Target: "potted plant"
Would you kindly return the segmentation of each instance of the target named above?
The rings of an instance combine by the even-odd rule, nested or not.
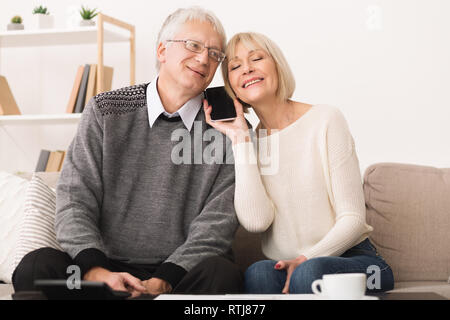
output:
[[[86,9],[83,5],[80,11],[79,11],[82,18],[81,22],[80,20],[80,25],[83,26],[94,26],[95,24],[96,23],[92,20],[96,15],[97,17],[98,12],[96,12],[97,8],[93,9],[92,10],[86,7]]]
[[[7,30],[22,30],[24,29],[24,25],[22,23],[23,20],[22,20],[21,16],[17,16],[19,15],[15,16],[11,19],[11,24],[10,22],[7,26]]]
[[[33,14],[33,24],[35,28],[40,29],[52,28],[53,26],[53,17],[49,12],[47,8],[41,5],[39,7],[35,7],[32,12]]]

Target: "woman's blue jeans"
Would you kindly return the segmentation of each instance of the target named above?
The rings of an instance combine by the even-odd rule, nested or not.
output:
[[[302,263],[293,272],[289,286],[289,293],[298,294],[308,294],[312,293],[311,285],[314,280],[321,279],[323,275],[327,274],[350,273],[366,273],[367,277],[367,288],[366,293],[374,293],[387,291],[393,289],[394,285],[394,280],[392,271],[390,267],[378,253],[376,249],[370,241],[367,239],[357,245],[351,248],[339,257],[332,257],[334,256],[313,258]],[[270,260],[263,260],[255,263],[248,268],[245,274],[245,289],[247,293],[260,294],[281,294],[285,284],[287,275],[285,270],[276,270],[274,267],[278,261]]]

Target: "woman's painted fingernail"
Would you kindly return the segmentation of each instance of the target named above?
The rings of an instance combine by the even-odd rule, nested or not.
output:
[[[280,267],[280,264],[276,264],[275,267],[277,269],[281,268]]]

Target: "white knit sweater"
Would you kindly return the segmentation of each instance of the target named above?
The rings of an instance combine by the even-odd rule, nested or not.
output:
[[[348,249],[367,238],[373,228],[366,224],[366,214],[361,175],[353,139],[345,119],[341,112],[334,107],[323,105],[315,105],[305,114],[289,126],[266,137],[260,137],[252,142],[240,143],[233,146],[236,174],[235,207],[239,222],[250,232],[262,232],[262,250],[267,257],[275,260],[292,259],[302,255],[309,259],[321,256],[339,256]],[[269,154],[270,162],[260,157],[264,154]],[[261,149],[264,145],[269,148]]]

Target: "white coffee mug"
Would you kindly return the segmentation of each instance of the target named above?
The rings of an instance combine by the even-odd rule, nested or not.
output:
[[[343,274],[332,274],[324,275],[322,279],[315,280],[312,284],[312,289],[313,293],[325,299],[342,300],[358,300],[364,298],[366,287],[366,274],[362,273],[345,273]],[[320,290],[317,288],[320,287]]]

